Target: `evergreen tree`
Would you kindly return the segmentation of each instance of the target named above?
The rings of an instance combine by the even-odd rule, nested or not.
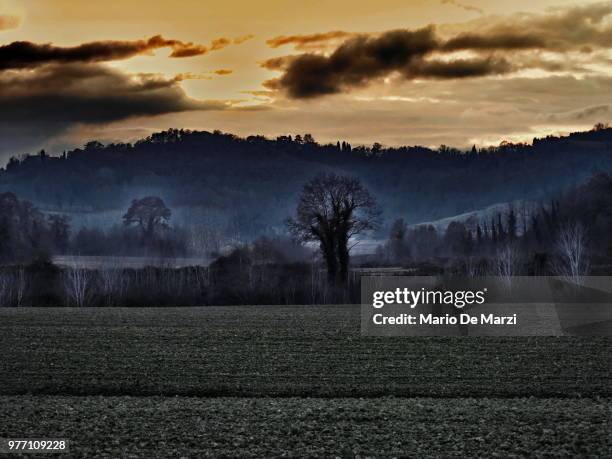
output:
[[[500,242],[504,242],[506,238],[506,236],[505,231],[503,226],[501,213],[498,213],[497,218],[497,240]]]
[[[516,238],[517,222],[516,213],[515,215],[514,209],[511,205],[507,216],[507,233],[508,239],[512,241]]]

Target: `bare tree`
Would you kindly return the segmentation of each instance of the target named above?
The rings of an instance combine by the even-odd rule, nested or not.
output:
[[[211,272],[210,268],[206,266],[201,266],[199,265],[194,268],[195,270],[195,281],[196,285],[198,285],[200,293],[205,292],[211,285],[212,280],[211,277]]]
[[[15,284],[15,291],[17,306],[20,307],[23,305],[23,301],[24,299],[27,286],[27,278],[25,268],[22,266],[20,266],[17,271],[16,275]]]
[[[467,277],[480,277],[482,270],[479,261],[476,257],[466,257],[463,261],[463,268]]]
[[[11,285],[13,284],[13,277],[10,272],[3,270],[0,273],[0,306],[10,306],[12,293]]]
[[[113,267],[99,270],[101,293],[103,294],[106,306],[114,306],[120,303],[125,295],[128,285],[128,279],[122,269],[118,268],[111,268]]]
[[[563,224],[559,229],[555,243],[556,259],[553,265],[553,269],[556,274],[567,278],[575,283],[579,283],[582,277],[588,274],[589,268],[589,263],[586,240],[586,232],[583,225],[577,222]]]
[[[512,282],[512,277],[518,275],[520,265],[519,252],[514,243],[506,243],[496,251],[495,259],[494,260],[495,274],[502,279],[507,287],[510,287]]]
[[[327,266],[328,280],[335,284],[343,284],[347,282],[350,257],[350,243],[358,235],[378,227],[380,214],[374,198],[362,185],[358,179],[332,174],[322,174],[305,184],[298,203],[296,219],[288,219],[287,224],[294,238],[302,242],[317,242]]]
[[[63,272],[63,277],[64,291],[69,303],[79,307],[87,306],[91,294],[93,277],[91,271],[84,267],[76,264],[69,268],[66,268]]]
[[[310,258],[310,298],[311,304],[317,304],[317,295],[320,289],[320,273],[317,253],[313,252]]]

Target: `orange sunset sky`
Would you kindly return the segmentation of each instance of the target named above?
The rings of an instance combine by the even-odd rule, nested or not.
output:
[[[97,2],[62,0],[0,0],[0,154],[3,159],[44,147],[55,153],[93,138],[104,141],[133,140],[170,127],[226,131],[240,135],[259,134],[270,136],[310,132],[319,142],[346,140],[356,144],[407,144],[468,146],[498,144],[501,140],[528,141],[535,136],[579,130],[610,119],[612,96],[612,2],[586,2],[555,0],[475,0],[283,1],[109,0]]]

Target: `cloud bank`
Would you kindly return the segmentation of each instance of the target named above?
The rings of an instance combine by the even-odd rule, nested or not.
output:
[[[396,75],[404,79],[452,79],[501,75],[530,68],[552,71],[555,64],[539,56],[529,56],[520,53],[530,52],[566,54],[572,52],[591,53],[595,50],[612,48],[612,23],[608,20],[612,14],[612,1],[556,11],[544,15],[520,14],[504,18],[493,18],[479,23],[475,30],[464,30],[447,37],[433,26],[415,30],[394,30],[376,34],[351,35],[330,54],[312,52],[270,59],[260,64],[265,68],[282,72],[281,76],[263,83],[266,88],[283,92],[291,98],[310,98],[349,91],[353,88],[362,87],[382,78]],[[336,31],[317,35],[277,37],[268,41],[269,46],[276,47],[286,44],[293,44],[297,47],[338,37],[349,33]],[[461,52],[468,53],[469,57],[456,55]]]
[[[199,56],[247,41],[251,36],[235,38],[217,38],[207,45],[165,38],[159,34],[143,40],[117,40],[95,41],[72,46],[59,46],[19,41],[0,46],[0,134],[4,140],[0,152],[18,153],[79,124],[107,124],[135,117],[148,117],[190,111],[223,110],[231,107],[232,101],[198,100],[189,97],[179,85],[186,79],[210,79],[211,75],[198,75],[190,73],[181,73],[170,79],[154,74],[132,74],[111,68],[103,63],[149,54],[160,48],[170,48],[170,58],[183,58]],[[222,76],[232,73],[227,68],[208,73]],[[3,16],[2,26],[8,24]]]

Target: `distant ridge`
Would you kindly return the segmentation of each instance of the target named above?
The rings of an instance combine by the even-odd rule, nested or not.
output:
[[[283,221],[294,209],[296,197],[303,184],[319,172],[328,171],[359,177],[380,202],[387,223],[400,216],[410,223],[434,221],[511,201],[535,201],[546,199],[582,182],[595,173],[612,171],[612,129],[600,124],[596,129],[558,137],[552,136],[534,140],[532,145],[502,142],[501,146],[464,151],[444,146],[434,150],[423,147],[352,146],[345,142],[321,145],[309,136],[282,136],[271,140],[259,135],[242,138],[230,134],[172,129],[152,135],[135,143],[104,144],[95,141],[57,157],[52,157],[43,152],[10,161],[6,168],[0,171],[0,191],[10,191],[49,212],[69,212],[78,221],[80,208],[88,214],[121,212],[136,197],[155,195],[162,197],[175,212],[174,218],[192,224],[212,225],[244,235],[276,233],[283,228]],[[100,224],[115,225],[117,220],[109,219]]]

